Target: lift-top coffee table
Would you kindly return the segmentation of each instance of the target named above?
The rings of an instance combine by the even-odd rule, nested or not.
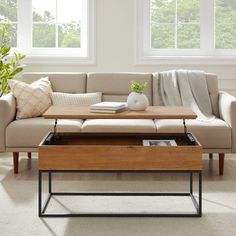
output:
[[[95,216],[122,216],[131,217],[135,216],[174,217],[200,217],[202,214],[202,148],[198,141],[187,132],[187,128],[185,124],[185,119],[195,119],[196,115],[188,108],[180,107],[150,107],[145,111],[127,111],[116,114],[89,113],[89,108],[71,107],[52,107],[44,114],[44,118],[49,119],[55,119],[55,123],[54,132],[50,133],[44,138],[39,146],[39,159],[38,163],[39,171],[39,217],[62,217]],[[149,172],[170,173],[189,173],[189,192],[168,193],[158,192],[82,192],[78,193],[62,192],[54,192],[52,186],[52,173],[57,173],[60,172],[92,172],[130,172],[135,173],[140,172],[145,173]],[[173,196],[186,196],[190,197],[195,208],[195,213],[148,213],[107,213],[91,213],[87,214],[83,213],[55,214],[47,213],[46,210],[52,196],[58,195],[107,196],[164,196],[168,197]],[[183,119],[183,133],[164,134],[152,133],[141,133],[137,134],[115,133],[57,133],[57,119]],[[143,139],[151,140],[154,139],[174,139],[178,146],[143,146]],[[43,173],[48,173],[48,197],[44,205],[42,205],[42,177]],[[197,200],[193,194],[193,175],[198,175],[198,195]]]

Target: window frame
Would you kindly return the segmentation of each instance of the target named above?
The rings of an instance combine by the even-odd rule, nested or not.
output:
[[[33,42],[32,26],[33,26],[32,0],[17,0],[17,48],[12,48],[12,52],[16,50],[26,55],[24,62],[28,64],[56,64],[60,63],[65,64],[69,63],[80,64],[95,64],[95,40],[94,42],[95,34],[95,0],[85,0],[83,5],[86,9],[82,11],[86,14],[82,16],[84,20],[81,25],[81,48],[33,48],[32,44]]]
[[[137,11],[136,20],[137,24],[136,29],[137,34],[136,47],[136,64],[204,64],[236,64],[236,49],[215,49],[215,0],[200,0],[200,49],[155,49],[151,48],[151,39],[150,4],[150,0],[137,0]]]

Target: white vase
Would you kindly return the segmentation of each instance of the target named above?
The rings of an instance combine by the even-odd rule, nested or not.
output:
[[[129,109],[131,110],[135,110],[139,111],[144,110],[148,107],[149,103],[148,98],[143,93],[131,92],[128,97],[127,100],[127,104]]]

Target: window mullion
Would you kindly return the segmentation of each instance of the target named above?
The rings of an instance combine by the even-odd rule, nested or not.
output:
[[[24,53],[28,51],[30,47],[31,49],[32,47],[32,0],[18,0],[17,3],[17,15],[18,19],[17,36],[17,44],[18,49]]]
[[[87,38],[89,38],[89,33],[87,27],[89,26],[87,25],[89,21],[90,16],[89,18],[88,3],[88,2],[83,0],[82,3],[82,18],[80,22],[79,21],[80,27],[80,47],[83,48],[87,48],[87,43],[88,45]]]
[[[214,0],[200,0],[200,15],[201,35],[201,49],[207,54],[211,54],[214,50],[214,46],[215,42],[214,37],[214,21],[215,17],[214,4]]]
[[[56,19],[54,20],[56,20],[55,24],[56,30],[56,48],[58,48],[58,0],[56,0],[56,14],[55,12],[56,16],[55,14]]]
[[[178,9],[177,11],[178,7],[178,2],[179,1],[175,0],[175,36],[174,34],[175,40],[175,49],[179,48],[178,47]]]
[[[138,40],[139,40],[138,44],[141,49],[142,47],[145,52],[146,53],[150,52],[151,48],[152,48],[151,37],[151,16],[150,14],[151,4],[150,0],[138,0],[138,5],[137,3],[138,8],[137,23],[137,27],[139,30]],[[141,37],[144,35],[144,38]]]

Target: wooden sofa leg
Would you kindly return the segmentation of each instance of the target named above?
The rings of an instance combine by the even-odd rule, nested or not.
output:
[[[31,159],[32,155],[31,156],[31,152],[26,153],[28,154],[28,158]]]
[[[209,153],[209,159],[212,160],[213,158],[213,153]]]
[[[18,170],[19,160],[19,152],[13,152],[13,160],[14,170],[14,174],[18,174]]]
[[[225,154],[223,153],[219,153],[219,175],[222,176],[223,176],[224,170],[224,160]]]

